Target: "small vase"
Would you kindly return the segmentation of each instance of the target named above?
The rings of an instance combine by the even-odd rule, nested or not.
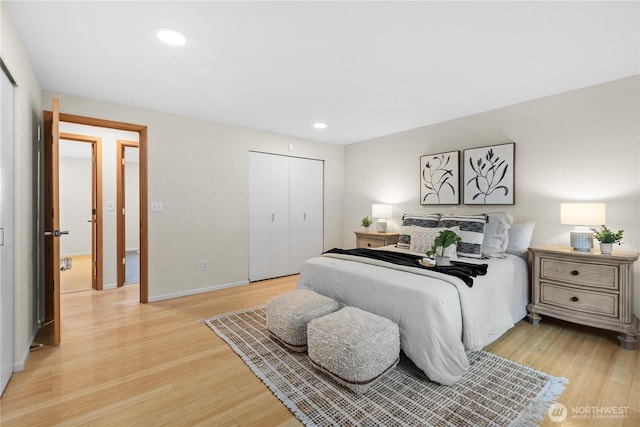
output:
[[[610,255],[612,254],[613,244],[611,243],[600,243],[600,250],[601,254],[606,255]]]
[[[364,226],[364,232],[369,232],[369,226]]]
[[[450,258],[451,257],[445,256],[434,256],[436,266],[449,266],[451,265]]]

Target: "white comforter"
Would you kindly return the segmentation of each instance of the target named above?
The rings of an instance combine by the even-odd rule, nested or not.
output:
[[[303,265],[297,287],[309,289],[332,298],[344,304],[358,307],[393,320],[399,325],[402,351],[433,381],[447,385],[459,381],[470,365],[464,350],[478,350],[492,342],[505,332],[526,315],[527,293],[527,265],[522,258],[508,255],[506,259],[468,260],[463,261],[489,264],[487,275],[474,278],[474,286],[470,288],[458,278],[418,268],[374,265],[382,262],[363,258],[343,259],[325,256],[310,259]]]

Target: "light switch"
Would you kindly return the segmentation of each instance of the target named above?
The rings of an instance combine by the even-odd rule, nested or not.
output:
[[[115,211],[115,202],[113,201],[107,201],[106,203],[107,207],[107,211]]]
[[[163,210],[163,202],[159,201],[152,201],[151,211],[154,212],[162,212]]]

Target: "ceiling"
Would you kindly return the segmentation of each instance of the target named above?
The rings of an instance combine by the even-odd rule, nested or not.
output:
[[[640,73],[639,2],[364,2],[260,2],[111,1],[107,2],[3,1],[29,54],[43,90],[80,96],[331,143],[347,144],[456,118]],[[188,39],[181,48],[163,44],[154,35],[159,26],[180,29]],[[313,129],[313,122],[327,122],[327,129]]]

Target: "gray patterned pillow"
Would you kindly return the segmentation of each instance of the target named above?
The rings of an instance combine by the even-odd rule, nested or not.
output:
[[[486,214],[478,215],[442,215],[437,227],[445,227],[449,228],[457,226],[461,229],[458,234],[462,240],[458,243],[457,252],[459,256],[474,258],[482,258],[482,245],[484,237],[484,230],[486,222]]]
[[[440,214],[404,214],[402,220],[402,226],[401,228],[398,242],[396,246],[399,248],[410,249],[411,241],[410,227],[413,226],[432,228],[438,227],[438,223],[440,218]]]

